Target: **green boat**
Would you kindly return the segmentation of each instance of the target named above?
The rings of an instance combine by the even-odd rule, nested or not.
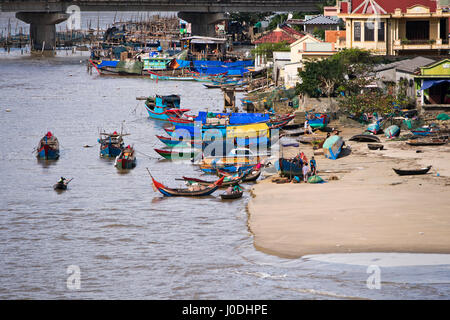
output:
[[[166,159],[171,160],[190,160],[196,158],[201,152],[201,151],[197,149],[185,148],[173,148],[171,149],[154,149],[157,153]]]

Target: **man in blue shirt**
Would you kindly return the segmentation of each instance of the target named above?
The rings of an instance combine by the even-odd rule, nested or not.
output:
[[[310,161],[310,169],[312,173],[312,175],[316,175],[317,166],[316,162],[314,158],[314,157],[313,155]]]

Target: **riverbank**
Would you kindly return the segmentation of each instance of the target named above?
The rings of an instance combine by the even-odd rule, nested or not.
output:
[[[326,159],[321,155],[316,155],[320,176],[327,180],[333,176],[339,178],[319,185],[309,184],[275,184],[269,178],[260,182],[252,188],[253,197],[248,203],[249,227],[254,236],[254,245],[259,251],[283,257],[294,258],[312,254],[364,252],[450,253],[450,168],[450,146],[430,147],[411,147],[402,142],[385,142],[385,138],[380,136],[386,150],[380,151],[369,150],[366,143],[347,141],[353,134],[360,133],[360,129],[344,129],[341,135],[351,149],[351,153],[335,161]],[[423,167],[429,165],[433,166],[429,174],[421,176],[399,176],[391,169],[395,167],[408,168]],[[314,154],[311,146],[300,145],[300,149],[310,158]],[[291,150],[292,155],[299,149]],[[420,149],[424,153],[415,153]]]

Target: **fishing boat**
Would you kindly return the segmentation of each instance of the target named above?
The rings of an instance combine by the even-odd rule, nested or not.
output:
[[[290,159],[286,158],[282,158],[280,157],[274,164],[274,165],[276,169],[280,174],[280,176],[291,176],[289,177],[295,176],[302,177],[303,173],[302,172],[303,165],[303,161],[299,158],[298,157]]]
[[[135,152],[134,148],[128,145],[120,154],[116,159],[115,161],[115,165],[117,169],[133,169],[136,165],[136,161]]]
[[[253,182],[257,180],[260,176],[262,172],[262,164],[261,162],[257,164],[257,165],[250,169],[245,172],[242,178],[242,182]]]
[[[206,165],[202,164],[201,166],[200,164],[200,170],[208,174],[216,174],[220,169],[220,172],[224,172],[233,174],[234,173],[239,173],[244,172],[254,167],[254,164],[246,164],[228,165],[216,166]]]
[[[350,141],[363,142],[380,142],[380,140],[377,136],[370,134],[361,134],[353,136],[349,139]]]
[[[157,135],[155,136],[168,147],[173,148],[177,147],[180,148],[188,148],[194,145],[195,145],[195,140],[190,140],[192,139],[187,140],[181,139],[177,139],[173,137],[168,137]],[[200,144],[201,146],[201,141]]]
[[[271,129],[276,129],[281,128],[289,123],[296,115],[289,114],[278,116],[270,116],[269,114],[259,113],[219,113],[199,112],[199,115],[195,117],[169,117],[168,121],[172,123],[173,125],[172,131],[177,130],[185,130],[194,136],[196,130],[202,132],[213,129],[219,130],[224,136],[228,126],[241,126],[261,124],[266,124]]]
[[[59,142],[57,138],[49,131],[47,133],[39,142],[37,149],[36,148],[37,153],[36,155],[38,159],[49,160],[56,160],[58,159],[60,154],[59,151]]]
[[[341,152],[343,144],[344,144],[342,137],[335,135],[326,139],[323,145],[323,149],[325,157],[329,159],[336,160],[339,156]]]
[[[143,66],[143,62],[136,60],[135,61],[131,60],[127,61],[111,60],[104,60],[98,61],[88,60],[93,65],[100,75],[115,75],[138,76],[142,76]]]
[[[369,124],[366,130],[368,132],[375,135],[379,133],[381,130],[380,124],[381,120],[377,120],[376,122]]]
[[[171,118],[178,118],[182,116],[184,112],[190,111],[187,109],[180,109],[180,97],[177,95],[173,95],[161,96],[157,95],[154,97],[148,97],[145,103],[145,107],[148,113],[150,118],[158,120],[162,120],[167,121]]]
[[[153,183],[153,187],[155,191],[158,191],[165,196],[169,197],[174,196],[197,197],[208,196],[215,192],[223,183],[224,177],[222,177],[209,186],[193,185],[187,188],[170,188],[155,180],[147,169],[151,178]]]
[[[67,190],[68,184],[74,179],[66,180],[61,177],[61,179],[53,186],[54,190]]]
[[[192,148],[204,149],[208,146],[215,142],[215,147],[222,147],[224,151],[228,146],[239,147],[255,147],[259,145],[265,145],[270,146],[271,142],[271,139],[267,137],[245,138],[221,139],[213,139],[209,140],[208,137],[203,137],[206,139],[198,140],[190,139],[186,139],[183,137],[179,137],[178,139],[174,136],[166,137],[157,135],[156,137],[168,147],[171,148]]]
[[[436,134],[440,132],[440,130],[438,127],[432,126],[424,126],[410,131],[416,136],[426,136]]]
[[[192,81],[195,79],[191,76],[177,75],[162,75],[161,73],[157,73],[153,71],[147,70],[150,76],[150,79],[158,81]]]
[[[307,111],[306,115],[306,119],[311,127],[317,129],[321,129],[325,128],[328,124],[330,120],[330,116],[328,114],[324,113],[308,113]]]
[[[105,158],[115,158],[120,155],[124,148],[124,144],[123,137],[129,134],[118,133],[115,131],[112,133],[101,132],[98,141],[100,144],[100,157]]]
[[[401,176],[408,175],[422,175],[428,173],[432,166],[429,166],[425,168],[415,169],[397,169],[393,168],[393,169],[397,174]]]
[[[220,81],[220,79],[224,78],[227,74],[227,72],[215,74],[201,74],[196,72],[188,71],[191,75],[193,79],[194,80],[198,82],[212,83]]]
[[[448,143],[448,138],[446,137],[435,137],[437,138],[431,137],[433,138],[424,138],[411,140],[405,143],[409,144],[407,145],[416,146],[435,146],[444,145]]]
[[[170,149],[154,149],[156,152],[164,158],[170,160],[190,160],[197,157],[201,152],[202,151],[198,149],[188,148],[172,148]]]
[[[226,200],[237,199],[242,197],[244,192],[242,191],[233,191],[230,193],[224,193],[220,195],[220,196],[222,200]]]
[[[222,185],[219,187],[224,188],[225,188],[233,185],[237,183],[241,183],[244,173],[241,172],[241,173],[233,175],[227,176],[225,176]],[[189,183],[196,183],[204,186],[208,186],[214,183],[214,181],[209,181],[196,178],[192,178],[183,176],[183,180]]]
[[[386,129],[384,130],[385,136],[389,139],[395,138],[395,137],[399,136],[400,132],[400,127],[396,125],[391,125]]]

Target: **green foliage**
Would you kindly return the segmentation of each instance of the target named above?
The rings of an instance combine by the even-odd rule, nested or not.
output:
[[[236,21],[241,23],[245,23],[252,26],[256,24],[257,22],[265,20],[268,16],[272,15],[272,13],[270,12],[249,13],[243,12],[238,12],[236,13],[230,13],[230,20],[232,21]]]
[[[252,51],[253,56],[257,56],[256,55],[264,57],[267,59],[269,59],[273,58],[273,52],[276,51],[290,51],[290,47],[288,43],[286,42],[282,42],[278,43],[266,43],[260,44],[254,49]]]
[[[350,95],[339,101],[340,109],[346,112],[356,116],[358,118],[364,113],[372,113],[376,112],[379,114],[387,114],[392,113],[397,102],[395,96],[387,94],[385,94],[378,90],[369,90],[364,92],[357,95]]]
[[[347,94],[357,94],[363,88],[374,81],[372,74],[374,64],[377,59],[370,55],[370,52],[363,50],[354,48],[352,49],[346,49],[339,52],[325,60],[306,62],[303,69],[299,74],[300,78],[302,79],[302,83],[297,86],[298,93],[307,94],[312,97],[319,97],[325,95],[329,97],[339,92],[344,92]]]
[[[323,41],[325,40],[325,31],[324,29],[320,29],[316,27],[315,27],[312,34],[317,38]]]
[[[268,28],[269,30],[273,30],[277,28],[277,26],[282,24],[286,22],[288,19],[288,14],[286,13],[280,13],[282,14],[277,14],[271,18]],[[305,15],[313,14],[315,13],[295,12],[293,13],[292,14],[292,19],[304,19]],[[302,31],[303,30],[302,26],[295,25],[291,26],[298,31]]]
[[[339,60],[331,59],[327,59],[320,61],[313,61],[305,62],[303,70],[299,74],[303,82],[297,85],[297,93],[306,93],[312,97],[318,97],[324,95],[331,97],[335,91],[336,85],[344,81],[344,73],[343,66]]]

